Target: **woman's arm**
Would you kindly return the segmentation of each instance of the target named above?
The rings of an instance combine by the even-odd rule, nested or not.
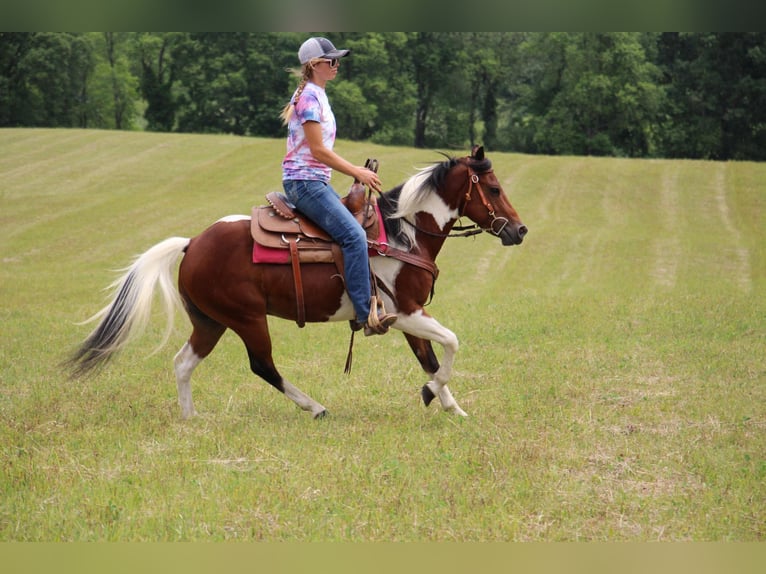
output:
[[[320,123],[312,121],[307,121],[303,125],[306,140],[308,144],[313,157],[331,168],[354,178],[364,185],[368,186],[377,192],[381,192],[381,181],[376,173],[366,168],[352,164],[333,151],[327,148],[323,143]]]

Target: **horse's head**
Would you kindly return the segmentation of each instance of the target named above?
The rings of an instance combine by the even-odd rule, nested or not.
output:
[[[485,158],[483,147],[474,147],[470,156],[461,158],[447,157],[447,160],[422,169],[403,184],[392,190],[381,195],[379,202],[389,237],[394,237],[409,249],[429,238],[438,238],[442,240],[448,237],[467,236],[482,232],[474,228],[454,228],[462,233],[452,233],[454,223],[461,217],[466,216],[479,228],[500,238],[504,246],[521,244],[528,230],[509,201],[493,171],[491,162]]]
[[[482,146],[474,146],[470,156],[458,160],[458,164],[464,167],[466,173],[465,192],[460,201],[460,214],[470,219],[485,231],[499,237],[505,246],[521,244],[528,230],[507,197],[492,169],[491,161],[484,156],[484,150]]]

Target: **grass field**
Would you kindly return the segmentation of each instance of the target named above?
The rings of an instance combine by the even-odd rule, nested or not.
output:
[[[469,418],[463,420],[420,403],[419,388],[427,381],[400,333],[356,341],[353,373],[342,375],[349,334],[345,324],[307,326],[272,320],[275,358],[283,374],[328,408],[330,417],[317,422],[249,372],[243,345],[230,333],[195,373],[193,386],[198,418],[180,420],[171,361],[188,334],[188,321],[179,315],[170,344],[153,355],[164,325],[161,319],[102,375],[85,381],[70,382],[57,364],[91,329],[78,323],[103,306],[106,287],[131,257],[170,235],[193,236],[224,214],[245,213],[279,185],[283,141],[231,137],[90,131],[0,129],[0,541],[151,541],[192,540],[395,541],[518,541],[631,540],[764,541],[766,535],[766,164],[528,156],[490,153],[498,177],[531,232],[522,246],[505,248],[492,236],[449,240],[439,260],[441,274],[429,312],[458,334],[461,344],[450,388]],[[403,181],[424,163],[440,159],[436,152],[340,142],[337,149],[357,164],[376,156],[387,189]],[[336,189],[351,183],[336,174]]]

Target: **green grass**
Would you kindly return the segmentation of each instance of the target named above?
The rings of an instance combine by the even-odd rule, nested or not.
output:
[[[279,186],[282,140],[97,131],[0,129],[0,541],[118,540],[479,541],[662,540],[766,540],[766,232],[763,226],[766,164],[633,160],[491,154],[497,175],[531,232],[522,247],[504,248],[491,236],[449,240],[438,262],[442,271],[429,312],[458,334],[461,344],[450,389],[470,418],[462,420],[420,402],[419,389],[426,381],[401,334],[356,341],[353,374],[342,375],[349,332],[344,324],[297,326],[273,319],[274,358],[284,375],[328,408],[330,417],[316,422],[249,372],[243,346],[230,332],[195,373],[193,387],[199,418],[180,421],[171,361],[188,334],[188,321],[179,315],[171,344],[152,355],[164,325],[159,316],[147,334],[98,377],[80,382],[69,381],[57,365],[90,329],[79,323],[103,306],[106,286],[131,257],[170,235],[192,236],[223,215],[246,212]],[[441,157],[432,151],[340,142],[338,150],[357,164],[376,156],[386,188],[400,183],[418,167]],[[350,183],[336,174],[338,190]]]

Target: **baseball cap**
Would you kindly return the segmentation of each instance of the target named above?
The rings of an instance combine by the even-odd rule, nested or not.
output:
[[[349,49],[339,50],[326,38],[322,37],[312,37],[305,41],[301,46],[298,53],[300,63],[305,64],[315,58],[340,58],[344,57],[350,53]]]

